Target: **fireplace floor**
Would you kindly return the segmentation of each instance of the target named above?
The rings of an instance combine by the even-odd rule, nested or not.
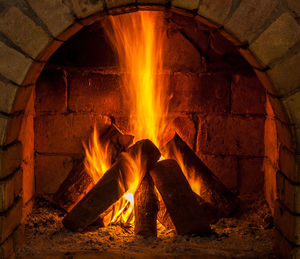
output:
[[[25,224],[25,244],[18,253],[17,258],[132,258],[193,258],[197,257],[206,258],[276,258],[273,254],[272,249],[272,241],[273,235],[272,224],[267,207],[262,202],[258,202],[252,203],[251,207],[246,208],[243,213],[231,218],[222,219],[212,226],[214,232],[210,237],[188,236],[178,236],[172,231],[168,231],[161,226],[158,228],[158,237],[145,239],[134,235],[133,227],[110,226],[83,233],[74,233],[64,228],[61,222],[65,214],[62,210],[54,207],[47,200],[39,198],[36,201],[33,211],[28,217]],[[259,210],[257,208],[260,203]]]

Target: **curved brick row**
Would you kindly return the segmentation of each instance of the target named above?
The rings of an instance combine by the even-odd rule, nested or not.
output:
[[[300,15],[300,5],[298,0],[288,0],[283,4],[276,0],[257,0],[241,1],[225,0],[221,1],[211,0],[97,0],[90,1],[76,0],[65,1],[58,0],[24,0],[16,7],[9,1],[0,4],[0,55],[1,59],[0,68],[0,175],[7,177],[15,171],[7,171],[6,158],[9,152],[20,152],[17,154],[13,153],[13,164],[16,169],[20,164],[19,159],[21,152],[13,146],[20,145],[16,141],[21,122],[19,112],[25,109],[33,86],[45,63],[61,44],[84,26],[92,23],[107,13],[121,13],[139,8],[153,10],[169,8],[171,11],[184,13],[192,16],[209,26],[220,28],[220,32],[237,47],[246,60],[253,66],[259,78],[269,93],[274,94],[268,98],[273,109],[276,122],[272,121],[270,125],[275,125],[276,137],[281,138],[280,145],[286,148],[280,149],[279,156],[284,161],[289,161],[288,165],[279,159],[279,168],[285,176],[282,180],[279,176],[277,184],[281,194],[280,199],[285,203],[286,211],[299,212],[300,189],[296,183],[300,182],[300,106],[300,75],[299,71],[300,59],[300,27],[295,17]],[[296,238],[300,219],[293,215],[293,226],[284,230],[285,220],[290,220],[291,214],[283,213],[278,219],[276,223],[282,234],[291,241],[300,245],[300,241]],[[294,126],[294,135],[292,140],[288,140],[281,136],[290,135],[287,122]],[[3,182],[3,192],[11,192],[12,178],[7,178],[8,183]],[[7,242],[3,243],[0,253],[6,253],[4,257],[8,256]],[[5,236],[11,236],[12,228],[5,232]],[[0,217],[0,227],[5,221]],[[1,197],[13,197],[4,193]],[[2,203],[11,204],[4,199]],[[262,71],[268,67],[267,73]],[[299,156],[295,156],[294,148]],[[14,213],[5,213],[9,216]],[[278,95],[280,99],[273,97]]]

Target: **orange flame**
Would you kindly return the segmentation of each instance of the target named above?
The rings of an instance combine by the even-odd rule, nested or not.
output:
[[[177,162],[182,171],[190,185],[192,190],[199,195],[200,195],[201,189],[201,182],[199,176],[196,174],[194,169],[192,168],[188,168],[184,163],[184,161],[182,155],[176,148],[177,147],[173,147],[173,149],[172,149],[174,153],[175,159]],[[167,152],[166,156],[169,157],[168,152],[169,151],[165,151]]]
[[[163,71],[163,51],[165,31],[159,28],[159,18],[158,14],[154,12],[141,11],[134,13],[110,17],[111,26],[111,30],[107,29],[106,32],[118,54],[120,66],[125,72],[122,78],[122,86],[123,96],[131,113],[130,116],[130,125],[136,140],[146,139],[150,139],[155,145],[159,146],[160,138],[163,134],[167,125],[165,118],[168,112],[168,104],[169,98],[167,92],[168,81]]]

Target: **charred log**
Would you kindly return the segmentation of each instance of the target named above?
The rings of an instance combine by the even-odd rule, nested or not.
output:
[[[188,234],[193,234],[206,235],[210,233],[209,219],[208,218],[206,212],[199,204],[189,184],[179,166],[175,160],[169,159],[157,163],[150,173],[156,187],[161,195],[171,219],[175,227],[177,233],[181,235]]]
[[[233,193],[225,187],[225,186],[201,160],[193,151],[179,136],[180,135],[175,134],[174,138],[163,147],[162,152],[166,157],[176,159],[182,159],[186,170],[187,177],[197,179],[200,184],[200,191],[199,195],[207,202],[213,205],[213,207],[217,208],[219,217],[224,217],[231,215],[237,208],[237,199]]]
[[[81,231],[96,220],[98,216],[106,210],[111,205],[121,198],[124,193],[128,190],[130,182],[134,180],[137,172],[133,172],[130,160],[133,160],[141,163],[139,175],[139,181],[141,181],[149,169],[151,169],[160,156],[160,152],[150,140],[143,140],[138,142],[125,152],[121,153],[114,164],[103,176],[91,190],[70,212],[63,220],[64,226],[74,231]]]
[[[135,234],[140,235],[146,237],[154,236],[155,238],[157,235],[157,215],[159,207],[158,200],[157,196],[155,192],[153,181],[149,174],[146,174],[137,190],[134,195],[134,200],[135,222]]]

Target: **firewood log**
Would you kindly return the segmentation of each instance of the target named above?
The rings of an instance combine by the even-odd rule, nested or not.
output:
[[[177,233],[181,235],[190,234],[208,235],[210,232],[209,220],[205,210],[199,206],[198,202],[188,182],[176,161],[171,159],[167,159],[156,163],[156,164],[152,170],[150,170],[150,175],[152,178],[156,187],[161,195],[170,216],[175,227]]]
[[[63,220],[63,223],[65,227],[73,231],[81,231],[96,220],[98,216],[106,210],[111,205],[121,198],[124,193],[130,188],[130,184],[137,179],[138,185],[148,170],[152,168],[155,163],[160,157],[160,152],[150,140],[141,140],[131,147],[129,148],[127,152],[122,152],[114,164],[103,176],[93,188],[87,194],[69,213]],[[136,162],[141,164],[139,172],[132,172],[132,165],[128,160],[139,160]]]
[[[134,137],[131,135],[124,135],[120,129],[114,124],[112,124],[108,129],[108,130],[101,135],[100,138],[101,143],[105,143],[109,140],[108,152],[111,156],[110,160],[112,165],[114,163],[119,154],[127,149],[133,142]]]
[[[209,203],[203,200],[199,195],[194,192],[194,194],[200,207],[202,208],[202,210],[206,212],[207,219],[209,224],[212,224],[216,222],[219,218],[217,213],[217,209],[215,208]],[[161,198],[159,201],[159,210],[157,218],[160,223],[168,230],[173,229],[175,230],[175,227],[170,216],[163,200]]]
[[[82,158],[76,160],[72,169],[57,191],[53,197],[53,202],[68,212],[88,193],[95,184],[95,183],[92,177],[86,170],[84,164],[84,159]],[[112,164],[120,153],[124,151],[131,145],[133,140],[133,136],[129,135],[123,135],[121,131],[114,125],[111,125],[108,129],[100,138],[100,143],[109,143],[108,147],[108,151],[111,156],[110,160]]]
[[[159,209],[157,217],[158,221],[168,230],[172,230],[171,229],[175,230],[175,227],[173,223],[171,217],[170,219],[170,214],[168,212],[164,202],[162,198],[160,199],[159,200]]]
[[[68,212],[89,192],[94,185],[93,179],[86,171],[83,159],[74,160],[74,164],[72,169],[55,194],[54,193],[53,199],[54,203],[62,208]]]
[[[164,156],[168,158],[177,159],[182,159],[186,170],[187,178],[193,178],[199,180],[200,187],[199,196],[207,202],[212,204],[218,211],[218,216],[223,217],[230,216],[237,208],[238,201],[234,194],[229,190],[225,186],[213,173],[200,159],[193,151],[179,136],[180,135],[175,134],[174,138],[170,141],[161,149]],[[178,158],[178,154],[180,158]]]
[[[149,174],[147,173],[141,182],[140,186],[139,186],[134,195],[134,200],[135,222],[135,234],[140,235],[146,237],[154,236],[155,238],[157,235],[157,215],[159,207],[158,200],[155,191],[153,181]]]

